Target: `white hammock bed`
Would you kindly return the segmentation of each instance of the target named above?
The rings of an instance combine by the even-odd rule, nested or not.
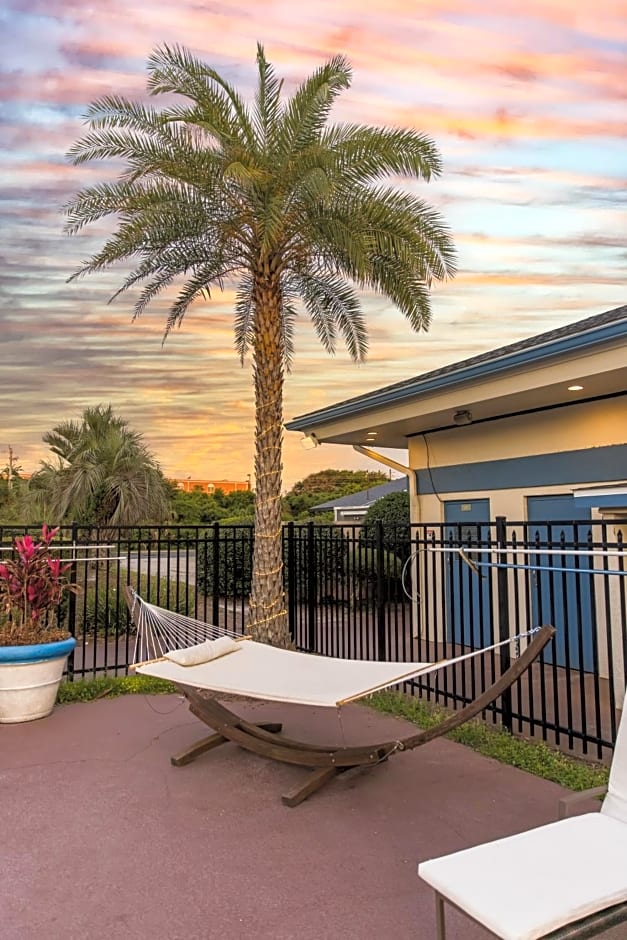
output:
[[[554,634],[554,628],[545,626],[483,649],[436,662],[388,662],[342,659],[285,650],[222,632],[219,628],[145,602],[129,586],[124,593],[137,631],[134,668],[137,673],[170,681],[184,692],[193,713],[217,732],[171,760],[178,767],[228,739],[277,760],[320,768],[311,783],[282,799],[289,805],[296,805],[339,770],[366,763],[378,763],[395,751],[412,748],[446,732],[478,714],[513,684],[535,659]],[[280,724],[258,725],[247,723],[214,699],[216,694],[319,707],[340,707],[355,700],[516,641],[519,647],[521,638],[530,640],[525,649],[494,685],[434,729],[424,730],[402,741],[385,742],[374,747],[346,747],[312,745],[278,736]]]

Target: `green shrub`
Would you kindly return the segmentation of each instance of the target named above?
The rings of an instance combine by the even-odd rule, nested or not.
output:
[[[383,548],[388,552],[392,552],[404,562],[408,558],[411,551],[410,510],[409,497],[408,492],[398,491],[385,495],[372,504],[365,515],[361,533],[361,540],[374,543],[377,538],[378,523],[382,524]]]
[[[219,539],[216,553],[212,537],[208,535],[204,542],[199,543],[196,558],[196,584],[200,593],[210,596],[217,592],[221,596],[247,597],[250,593],[252,573],[253,528],[249,526],[221,526]]]
[[[76,598],[75,635],[95,636],[124,634],[127,630],[128,618],[128,609],[123,591],[123,587],[130,582],[143,599],[149,602],[179,613],[194,615],[194,587],[181,582],[162,578],[158,579],[153,575],[149,580],[147,575],[120,569],[119,576],[117,571],[111,571],[108,580],[104,577],[99,577],[97,582],[89,581]]]
[[[348,542],[343,535],[341,529],[334,525],[295,526],[293,543],[295,580],[294,595],[297,603],[306,603],[310,598],[310,593],[313,589],[313,600],[322,603],[333,602],[336,598],[336,588],[342,581],[345,574]],[[286,564],[285,570],[285,588],[289,592],[291,572]]]
[[[284,543],[284,570],[286,595],[292,595],[296,604],[306,603],[310,600],[328,604],[345,602],[353,604],[370,601],[372,592],[368,587],[378,582],[380,562],[384,580],[384,596],[388,599],[399,597],[402,563],[392,551],[384,551],[380,561],[378,551],[368,544],[357,544],[345,536],[337,525],[314,525],[310,526],[294,526],[291,548],[287,534]],[[250,594],[252,574],[253,530],[247,527],[221,527],[216,556],[213,541],[209,538],[199,545],[196,561],[196,581],[199,592],[212,597],[215,585],[219,596],[246,597]],[[292,569],[288,563],[292,551]],[[289,584],[292,576],[296,579],[294,584]]]

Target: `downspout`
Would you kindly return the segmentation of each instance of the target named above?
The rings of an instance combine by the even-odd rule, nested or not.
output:
[[[401,464],[391,458],[358,444],[351,445],[355,451],[373,460],[399,472],[406,476],[408,480],[408,489],[410,500],[410,511],[412,515],[412,522],[420,523],[421,519],[421,508],[417,488],[417,480],[415,472],[409,467]]]
[[[410,500],[410,520],[415,523],[421,523],[422,512],[417,487],[417,474],[409,467],[401,464],[391,458],[358,444],[353,444],[353,450],[406,476],[408,480],[408,489]],[[414,639],[418,638],[422,621],[421,609],[424,584],[418,581],[419,574],[417,562],[417,553],[413,553],[411,562],[412,582],[415,586],[420,583],[420,593],[412,598],[412,605],[415,627],[412,633]]]

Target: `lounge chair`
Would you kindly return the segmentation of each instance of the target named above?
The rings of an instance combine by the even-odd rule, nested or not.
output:
[[[395,753],[410,750],[448,732],[482,712],[524,673],[554,635],[554,627],[544,626],[530,632],[528,645],[494,684],[466,706],[433,728],[421,731],[402,739],[367,745],[310,744],[283,736],[281,723],[254,724],[244,720],[215,698],[222,695],[336,708],[380,690],[476,655],[477,651],[437,662],[383,662],[340,659],[281,649],[240,637],[227,637],[218,628],[145,602],[129,587],[125,594],[133,621],[137,624],[140,660],[149,650],[151,657],[133,666],[138,673],[169,680],[185,694],[191,712],[215,732],[171,759],[175,766],[183,765],[229,740],[264,757],[309,768],[312,772],[306,783],[282,797],[284,804],[295,807],[339,773],[358,766],[379,764]],[[217,644],[225,644],[226,655],[216,654]],[[205,636],[218,636],[218,640],[205,640]]]
[[[560,800],[558,821],[515,835],[423,862],[418,867],[418,874],[436,891],[436,940],[445,940],[445,901],[485,927],[501,940],[572,940],[593,937],[605,929],[627,921],[627,732],[626,701],[618,732],[608,786],[570,795]],[[607,792],[599,812],[567,817],[571,806],[584,799],[601,795]],[[621,936],[627,938],[627,927]]]

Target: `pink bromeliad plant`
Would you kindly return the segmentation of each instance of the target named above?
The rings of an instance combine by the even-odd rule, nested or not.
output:
[[[14,557],[0,564],[0,645],[5,646],[47,642],[65,638],[69,631],[58,627],[57,618],[49,616],[61,603],[66,592],[76,592],[77,586],[69,582],[66,575],[71,565],[62,563],[60,558],[51,556],[51,543],[58,532],[58,528],[50,529],[44,524],[40,541],[36,541],[29,535],[17,536],[14,541]]]

